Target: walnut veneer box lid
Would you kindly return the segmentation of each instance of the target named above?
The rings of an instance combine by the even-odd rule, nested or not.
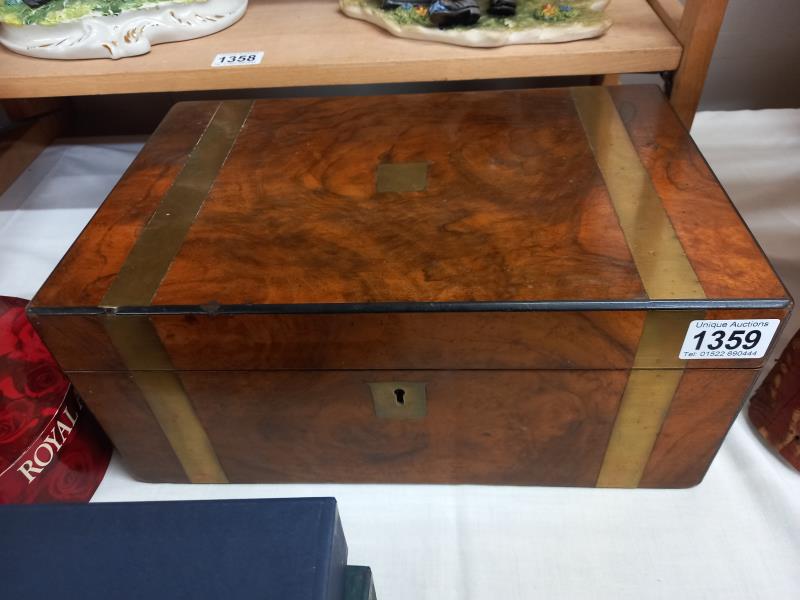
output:
[[[691,311],[707,318],[727,315],[784,317],[791,301],[763,254],[660,92],[654,86],[365,97],[181,103],[175,106],[31,304],[33,318],[58,315],[100,321],[128,315],[150,316],[176,368],[631,368],[647,311]],[[118,361],[98,350],[102,333],[89,327],[74,340],[62,324],[61,335],[44,335],[67,369],[119,369]],[[230,349],[247,337],[256,316],[284,318],[268,336],[272,351],[241,358]],[[540,323],[563,342],[529,349],[520,339],[521,314],[551,314]],[[356,317],[369,320],[371,333],[351,334]],[[698,361],[711,368],[730,366],[727,361]],[[301,352],[311,341],[331,349]],[[301,331],[290,317],[304,318],[310,325]],[[216,344],[201,345],[202,334],[214,337]],[[580,330],[603,333],[586,341]],[[330,314],[341,317],[334,326],[324,319]],[[236,317],[250,324],[237,330]]]

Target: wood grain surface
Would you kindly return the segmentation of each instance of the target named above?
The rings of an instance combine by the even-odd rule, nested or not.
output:
[[[319,303],[628,300],[645,299],[645,294],[567,89],[361,98],[294,99],[257,102],[195,223],[155,297],[155,304],[192,306]],[[655,87],[613,88],[612,93],[634,143],[707,296],[712,299],[787,299],[786,292],[683,128]],[[191,103],[173,111],[35,299],[32,307],[96,307],[134,242],[178,173],[218,103]],[[428,188],[421,192],[377,193],[375,188],[378,165],[428,162]]]
[[[667,488],[682,488],[694,486],[700,483],[740,409],[757,375],[758,371],[746,369],[730,370],[694,370],[685,372],[674,398],[640,483],[640,487]]]
[[[173,183],[218,106],[217,102],[182,103],[174,107],[126,172],[90,222],[37,294],[31,306],[56,307],[95,306],[99,304],[128,255],[142,229]]]
[[[302,369],[592,369],[630,369],[643,324],[644,313],[598,312],[568,313],[529,312],[525,313],[423,313],[310,315],[152,316],[154,325],[177,370]]]
[[[766,258],[692,140],[657,88],[649,86],[622,86],[608,88],[626,124],[629,133],[671,220],[679,238],[708,298],[789,298]]]
[[[460,313],[456,312],[414,313],[291,315],[156,315],[149,317],[174,367],[179,370],[388,369],[624,369],[632,368],[644,325],[645,311],[597,311],[569,312],[536,311],[515,313]],[[45,343],[66,371],[125,371],[125,366],[104,328],[103,319],[127,317],[33,315],[33,322]],[[766,358],[742,360],[707,360],[673,361],[671,368],[703,369],[758,369]],[[730,310],[699,313],[704,319],[786,319],[788,310]],[[666,355],[677,357],[685,332],[670,337],[671,347],[663,350]]]
[[[231,482],[470,483],[482,484],[594,486],[628,376],[627,371],[370,371],[180,372],[181,380]],[[647,465],[641,487],[687,487],[699,484],[758,372],[743,370],[698,370],[685,373]],[[116,445],[135,477],[148,481],[186,481],[180,466],[128,373],[81,373],[69,375]],[[427,416],[412,421],[377,418],[368,382],[411,381],[427,384]]]
[[[69,378],[112,441],[132,475],[141,481],[158,482],[189,483],[185,472],[156,419],[129,373],[70,373]]]
[[[475,371],[375,372],[336,372],[233,373],[181,373],[182,380],[209,435],[230,482],[352,482],[594,485],[626,377],[623,371],[565,373],[548,371],[492,373]],[[427,416],[419,420],[396,420],[376,418],[368,383],[381,381],[418,381],[427,384]]]
[[[155,305],[371,303],[390,302],[453,302],[644,298],[643,289],[569,95],[562,90],[534,92],[516,92],[414,95],[391,97],[282,100],[256,103],[204,206],[154,298]],[[376,172],[381,164],[429,163],[426,191],[405,193],[377,193]]]
[[[126,371],[126,366],[116,349],[104,326],[104,315],[75,315],[65,316],[31,315],[30,320],[47,347],[57,359],[62,370],[69,372],[82,371]]]

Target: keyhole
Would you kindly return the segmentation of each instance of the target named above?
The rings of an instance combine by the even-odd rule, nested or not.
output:
[[[405,404],[405,390],[401,389],[395,389],[394,392],[396,399],[396,403],[401,406]]]

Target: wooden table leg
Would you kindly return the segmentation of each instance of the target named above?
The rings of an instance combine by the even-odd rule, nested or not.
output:
[[[670,99],[671,103],[687,129],[691,127],[702,93],[712,56],[725,13],[728,0],[687,0],[676,35],[683,46],[683,53],[680,65],[675,73]]]
[[[62,99],[37,99],[33,100],[11,100],[2,102],[6,113],[13,121],[6,131],[0,133],[0,195],[4,192],[48,145],[65,129],[66,117],[66,101]]]

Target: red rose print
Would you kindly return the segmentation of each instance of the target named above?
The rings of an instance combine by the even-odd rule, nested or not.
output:
[[[59,457],[59,462],[46,477],[46,487],[36,498],[36,502],[84,502],[89,500],[101,482],[110,461],[111,449],[108,440],[91,414],[82,410],[74,434]]]
[[[53,361],[52,357],[34,330],[25,313],[25,302],[17,299],[0,298],[0,357],[5,357],[9,360],[35,362],[46,360]]]
[[[29,401],[25,399],[19,399],[5,404],[3,411],[0,414],[0,445],[13,443],[31,430],[36,427],[38,420],[36,418],[35,403]]]
[[[90,451],[85,447],[73,448],[74,442],[68,450],[61,453],[60,464],[49,473],[47,491],[51,499],[61,502],[72,502],[82,500],[87,494],[87,490],[90,486],[90,476],[93,471],[93,458]]]
[[[24,393],[19,388],[11,374],[3,374],[3,371],[0,371],[0,411],[2,411],[5,404],[7,402],[24,398]],[[4,365],[0,361],[0,369],[3,369]],[[9,362],[7,366],[11,366]]]
[[[62,397],[68,385],[62,373],[51,363],[47,362],[43,362],[29,368],[26,374],[26,381],[25,392],[28,397],[39,398],[46,395],[55,393]]]
[[[111,456],[111,446],[97,423],[69,387],[69,383],[36,333],[25,313],[25,300],[0,297],[0,503],[71,502],[88,501],[102,479]]]
[[[19,339],[18,331],[22,325],[17,322],[21,308],[15,305],[9,306],[8,300],[0,298],[0,357],[7,356],[19,351],[21,346]]]
[[[7,467],[38,435],[55,414],[68,389],[68,382],[33,329],[25,314],[25,301],[0,297],[0,469]]]

